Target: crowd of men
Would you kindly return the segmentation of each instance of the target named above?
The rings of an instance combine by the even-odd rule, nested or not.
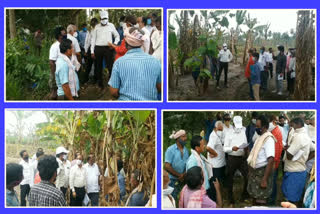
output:
[[[69,162],[68,154],[70,152],[63,147],[56,148],[56,156],[44,154],[43,148],[39,148],[34,156],[30,159],[27,150],[20,151],[21,160],[19,164],[15,163],[10,163],[6,164],[6,206],[30,206],[35,207],[72,206],[101,206],[101,197],[103,177],[102,171],[96,162],[94,155],[90,154],[84,163],[82,154],[76,152],[73,160]],[[119,197],[118,206],[149,206],[150,204],[147,191],[142,187],[141,170],[135,169],[128,180],[123,167],[123,160],[117,159],[117,182],[119,189]],[[20,202],[14,188],[20,185]],[[126,186],[126,181],[130,183],[131,193],[127,193]],[[104,177],[110,177],[108,166],[105,170]],[[106,194],[104,200],[108,201],[108,194]]]
[[[251,121],[248,126],[244,128],[242,116],[236,115],[232,118],[228,112],[222,116],[219,112],[216,119],[210,118],[206,121],[206,132],[200,136],[193,136],[190,142],[191,154],[187,148],[187,134],[185,130],[176,131],[169,137],[176,142],[165,151],[165,160],[163,178],[163,207],[196,208],[223,208],[222,198],[226,197],[228,203],[227,207],[234,208],[236,201],[246,202],[252,206],[274,207],[279,206],[288,208],[297,207],[315,208],[315,144],[316,138],[315,117],[307,119],[303,113],[298,117],[290,120],[286,114],[266,116],[253,111]],[[243,178],[243,186],[240,198],[235,198],[234,178],[238,174]],[[281,190],[286,201],[279,203],[276,199],[280,200],[278,193],[279,174],[282,174],[281,181]],[[226,189],[227,195],[223,197],[220,184]],[[252,199],[252,204],[248,200]]]
[[[289,96],[293,95],[295,87],[296,67],[296,52],[295,48],[289,48],[286,55],[284,46],[280,45],[278,47],[278,53],[279,54],[275,55],[273,49],[269,48],[268,52],[266,52],[265,47],[261,46],[259,54],[254,47],[248,50],[249,56],[245,71],[245,76],[248,80],[249,86],[249,96],[251,100],[260,101],[260,93],[266,93],[269,89],[269,81],[274,78],[276,88],[271,92],[280,95],[284,95],[283,87],[283,83],[286,79],[287,83],[287,89]],[[274,68],[273,61],[276,60],[275,73],[273,71]]]
[[[51,74],[50,82],[51,94],[51,99],[66,100],[70,100],[79,99],[80,81],[82,85],[89,81],[90,74],[93,70],[93,79],[91,83],[97,84],[102,92],[106,85],[107,80],[110,93],[115,99],[131,101],[136,100],[144,101],[161,100],[161,74],[162,40],[161,17],[154,14],[150,14],[145,17],[137,17],[130,15],[121,17],[118,29],[113,24],[109,22],[109,15],[107,11],[100,11],[100,22],[95,18],[91,19],[90,24],[90,31],[86,24],[82,24],[82,30],[79,32],[74,24],[68,25],[66,29],[58,26],[55,30],[55,37],[56,41],[52,44],[49,55]],[[106,67],[108,72],[108,77],[104,79],[105,69]],[[83,76],[80,72],[84,72]]]

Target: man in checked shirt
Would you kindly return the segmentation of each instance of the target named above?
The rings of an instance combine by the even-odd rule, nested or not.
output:
[[[30,206],[43,207],[66,206],[66,202],[63,193],[57,188],[56,188],[54,183],[56,179],[57,174],[57,170],[59,166],[55,156],[49,155],[45,155],[39,160],[37,168],[38,168],[41,179],[40,183],[36,184],[31,188],[30,193],[28,197],[29,204]]]

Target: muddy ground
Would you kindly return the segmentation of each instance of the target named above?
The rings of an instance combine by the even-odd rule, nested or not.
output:
[[[209,85],[208,89],[204,95],[200,96],[198,94],[191,73],[189,73],[179,77],[178,87],[173,89],[169,89],[169,100],[172,101],[250,101],[248,80],[245,78],[244,73],[245,67],[238,64],[230,63],[229,62],[228,82],[228,88],[224,88],[224,72],[222,72],[220,80],[220,91],[216,87],[216,81],[215,77],[209,80]],[[260,101],[288,101],[292,100],[287,90],[287,82],[285,79],[283,82],[283,95],[279,95],[271,92],[275,89],[275,76],[274,71],[272,80],[269,75],[268,86],[268,90],[265,94],[260,91]],[[275,71],[275,61],[273,70]]]

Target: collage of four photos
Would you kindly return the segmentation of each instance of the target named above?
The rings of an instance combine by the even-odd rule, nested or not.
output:
[[[4,204],[5,208],[20,207],[134,207],[157,208],[165,210],[248,209],[307,209],[313,210],[317,209],[316,167],[317,111],[315,107],[317,100],[316,47],[317,9],[174,9],[154,8],[9,8],[4,8],[4,102],[16,107],[4,108],[4,154],[5,167]],[[310,108],[281,108],[281,103],[310,103]],[[265,103],[267,107],[254,108],[257,103]],[[109,107],[118,102],[120,108]],[[23,108],[23,103],[30,103],[28,108]],[[46,107],[36,107],[39,103]]]

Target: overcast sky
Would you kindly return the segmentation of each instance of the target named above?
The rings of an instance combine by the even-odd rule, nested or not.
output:
[[[28,128],[27,126],[34,126],[39,123],[46,122],[47,120],[45,114],[41,111],[33,110],[35,111],[29,110],[31,111],[24,111],[27,112],[33,112],[32,116],[24,120],[24,121],[26,124],[26,126],[23,132],[25,135],[27,132]],[[5,113],[5,127],[6,131],[7,129],[14,133],[15,129],[17,123],[16,117],[14,115],[14,110],[6,110]]]
[[[258,22],[258,25],[263,25],[268,23],[272,24],[270,26],[270,30],[273,32],[279,32],[283,33],[286,32],[290,32],[290,29],[296,29],[297,13],[298,10],[292,9],[288,10],[284,9],[277,9],[279,10],[271,9],[249,9],[247,13],[248,14],[249,13],[251,18],[257,18]],[[235,17],[231,18],[228,15],[229,25],[229,30],[232,27],[236,28],[236,24]],[[175,15],[171,15],[171,23],[173,23]],[[242,25],[242,30],[248,30],[246,26]],[[230,13],[234,13],[237,11],[235,10],[230,10]],[[200,9],[199,11],[197,8],[196,13],[200,13]],[[181,10],[176,10],[179,15]],[[175,23],[174,27],[178,27],[176,23]]]

